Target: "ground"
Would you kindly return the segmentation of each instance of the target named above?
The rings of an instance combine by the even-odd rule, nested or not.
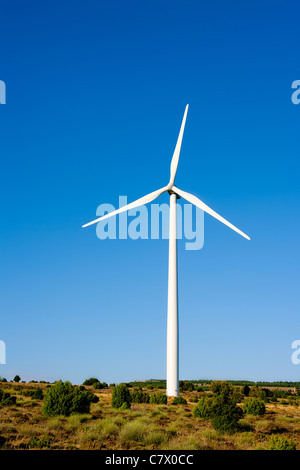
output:
[[[284,436],[292,440],[300,451],[300,399],[295,399],[292,404],[266,403],[266,414],[262,416],[245,416],[240,422],[240,430],[233,434],[223,434],[214,430],[209,421],[193,417],[194,399],[199,398],[206,392],[182,392],[181,396],[187,400],[187,405],[172,405],[170,397],[167,405],[139,404],[132,404],[130,410],[119,411],[111,407],[112,387],[96,391],[91,387],[86,387],[99,396],[99,402],[91,405],[90,414],[76,414],[69,417],[47,417],[42,414],[43,401],[31,398],[23,393],[41,387],[45,393],[50,385],[30,383],[1,383],[0,388],[17,395],[17,404],[0,407],[0,448],[5,449],[78,449],[119,450],[123,449],[198,450],[222,449],[227,450],[251,450],[268,449],[271,435]],[[146,388],[142,390],[151,393],[158,392]]]

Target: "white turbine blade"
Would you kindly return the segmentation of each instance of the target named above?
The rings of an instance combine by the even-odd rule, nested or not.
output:
[[[182,141],[184,130],[187,115],[188,109],[188,104],[185,109],[185,110],[180,130],[176,145],[172,159],[171,163],[170,172],[170,179],[169,184],[173,185],[174,183],[175,178],[178,165]]]
[[[182,197],[193,204],[209,214],[238,233],[245,238],[249,240],[251,239],[244,233],[218,214],[199,199],[193,195],[184,191],[178,189],[177,187],[173,186],[172,189],[175,193]]]
[[[135,201],[129,204],[109,213],[86,224],[82,226],[83,228],[99,222],[108,218],[137,207],[143,205],[152,201],[167,190],[169,186],[166,186],[147,195],[142,197]]]

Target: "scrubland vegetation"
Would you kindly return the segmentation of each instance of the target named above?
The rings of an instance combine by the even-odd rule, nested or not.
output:
[[[180,382],[180,397],[175,399],[165,396],[165,381],[133,382],[129,384],[108,384],[95,378],[86,380],[82,385],[73,385],[69,382],[46,383],[36,382],[25,383],[20,380],[14,382],[0,381],[0,449],[73,449],[83,450],[88,449],[119,450],[123,449],[176,450],[295,450],[300,449],[300,396],[298,383],[284,384],[255,384],[250,382],[238,383],[222,381]]]

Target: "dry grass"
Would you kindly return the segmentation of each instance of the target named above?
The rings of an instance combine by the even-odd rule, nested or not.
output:
[[[43,417],[41,409],[44,402],[18,395],[17,405],[0,407],[0,445],[2,449],[87,449],[108,449],[113,450],[128,449],[195,450],[207,449],[234,450],[244,450],[267,449],[270,437],[279,434],[292,439],[300,450],[300,407],[290,405],[266,404],[266,414],[260,417],[246,416],[240,421],[241,430],[233,435],[222,434],[213,429],[209,421],[193,418],[194,403],[189,400],[195,396],[195,392],[181,394],[187,399],[188,405],[167,405],[133,404],[130,410],[118,411],[111,407],[111,389],[104,389],[97,392],[99,402],[91,405],[91,414],[76,414],[69,417]],[[17,385],[9,383],[5,385],[6,390],[18,394]],[[28,388],[30,384],[22,384],[21,387]],[[37,384],[44,389],[46,384]]]

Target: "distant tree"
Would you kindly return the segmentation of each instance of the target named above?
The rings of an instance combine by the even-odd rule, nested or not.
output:
[[[82,385],[88,386],[90,385],[94,385],[92,384],[100,382],[99,379],[92,377],[93,378],[86,379],[83,383]]]
[[[19,375],[16,375],[13,380],[15,382],[20,382],[21,379]]]

